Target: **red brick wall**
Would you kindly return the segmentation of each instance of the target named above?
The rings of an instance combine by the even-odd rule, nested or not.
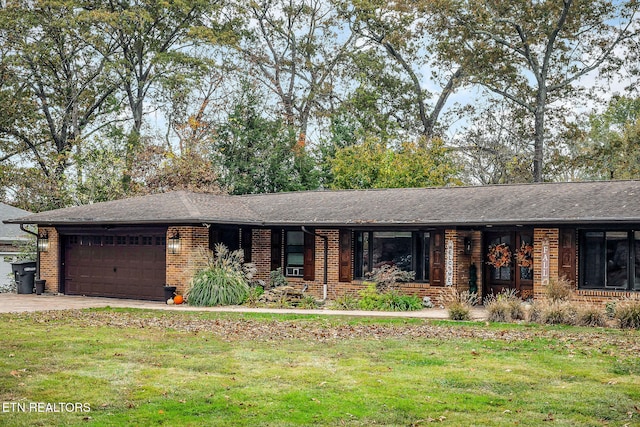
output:
[[[266,283],[268,283],[271,264],[271,248],[270,244],[271,240],[271,229],[252,229],[252,239],[251,256],[252,262],[257,268],[256,280],[262,280]]]
[[[454,269],[453,286],[460,291],[469,291],[469,271],[472,264],[476,266],[478,295],[482,299],[482,259],[483,255],[482,242],[482,234],[480,231],[458,230],[447,230],[445,233],[445,240],[453,240],[454,244]],[[471,239],[471,252],[467,254],[464,249],[465,239]]]
[[[558,261],[559,239],[559,229],[555,228],[534,228],[534,254],[533,259],[534,277],[533,281],[534,295],[534,300],[544,296],[546,283],[543,283],[542,276],[542,259],[544,242],[548,242],[549,254],[549,279],[558,279]]]
[[[45,292],[57,293],[59,292],[60,268],[60,258],[62,247],[58,233],[56,229],[52,227],[40,227],[38,231],[40,233],[48,233],[49,244],[49,248],[47,252],[40,252],[40,262],[39,266],[40,270],[40,279],[46,280],[45,287]]]
[[[177,254],[171,254],[167,244],[166,263],[166,284],[177,288],[176,292],[184,294],[188,288],[192,276],[195,270],[203,264],[203,249],[208,251],[209,237],[209,231],[207,227],[201,226],[179,226],[175,227],[169,227],[167,231],[167,240],[177,232],[179,233],[180,241],[180,249]]]
[[[166,253],[166,284],[178,287],[178,292],[185,293],[194,270],[201,262],[198,247],[208,248],[209,238],[208,228],[201,226],[168,227],[167,239],[177,231],[180,236],[181,247],[179,254]],[[482,292],[484,254],[482,232],[450,229],[445,231],[445,257],[447,241],[453,242],[454,255],[453,272],[453,285],[460,290],[468,290],[469,267],[472,263],[477,266],[479,292]],[[316,234],[328,237],[328,248],[327,295],[330,300],[346,294],[355,294],[367,286],[361,281],[339,282],[339,233],[337,229],[315,229]],[[545,285],[542,281],[541,269],[543,242],[548,241],[549,249],[549,278],[558,278],[558,268],[559,230],[555,228],[534,228],[534,298],[544,297]],[[52,227],[42,227],[38,230],[49,234],[49,251],[40,253],[40,278],[46,280],[46,292],[59,292],[61,243],[56,229]],[[256,278],[268,282],[271,263],[271,231],[267,229],[252,229],[252,260],[258,271]],[[306,281],[301,278],[289,278],[289,283],[301,287],[307,284],[309,293],[321,299],[323,295],[324,265],[324,240],[320,237],[315,238],[315,281]],[[599,290],[575,290],[574,297],[602,303],[609,300],[633,296],[639,294],[634,292],[619,292]],[[436,298],[443,287],[432,287],[427,283],[402,283],[399,287],[402,292],[415,295]],[[464,238],[471,238],[472,244],[471,254],[464,254]]]

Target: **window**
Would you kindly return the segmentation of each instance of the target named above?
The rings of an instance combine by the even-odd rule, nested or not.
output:
[[[417,280],[424,281],[429,281],[429,252],[430,244],[428,232],[394,231],[364,231],[356,233],[356,257],[355,272],[356,276],[361,278],[374,269],[386,265],[391,265],[405,271],[415,271]]]
[[[285,258],[286,276],[297,277],[302,277],[304,272],[304,232],[300,231],[287,231],[285,238]]]
[[[315,280],[315,237],[312,230],[306,233],[301,230],[293,230],[271,229],[271,271],[275,271],[279,268],[283,268],[283,273],[288,277],[299,277],[311,281]]]
[[[606,230],[608,231],[585,231],[581,233],[581,255],[580,259],[581,287],[595,289],[640,290],[640,232],[634,231]]]

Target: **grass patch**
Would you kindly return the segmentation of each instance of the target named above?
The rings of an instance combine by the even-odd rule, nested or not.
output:
[[[9,426],[36,425],[280,425],[423,425],[431,421],[459,425],[539,425],[549,420],[560,426],[633,425],[640,419],[635,407],[640,399],[639,332],[569,327],[503,325],[476,323],[430,322],[418,319],[370,319],[308,315],[172,312],[145,310],[100,309],[0,316],[0,402],[88,402],[90,413],[38,413],[0,412],[0,424]]]

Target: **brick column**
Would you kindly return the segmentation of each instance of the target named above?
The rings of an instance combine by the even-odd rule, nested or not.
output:
[[[555,228],[536,228],[534,231],[534,254],[533,259],[534,277],[533,288],[535,300],[544,296],[546,283],[543,283],[543,269],[548,267],[548,279],[553,280],[558,278],[558,264],[559,260],[558,256],[559,244],[559,229]],[[548,266],[543,266],[543,251],[548,249]]]
[[[180,249],[178,254],[170,254],[167,245],[166,260],[166,284],[170,286],[176,286],[178,293],[184,293],[188,289],[189,283],[195,270],[204,263],[200,247],[201,248],[208,250],[209,238],[209,231],[207,227],[201,226],[178,226],[176,227],[169,227],[167,231],[167,242],[175,232],[179,233],[180,239]]]
[[[39,276],[41,280],[46,280],[45,287],[45,292],[57,293],[59,292],[61,269],[62,267],[60,261],[61,251],[63,250],[59,235],[56,229],[52,227],[39,227],[37,232],[43,234],[48,232],[49,247],[47,252],[40,252]]]
[[[458,230],[445,230],[445,244],[444,248],[445,268],[445,279],[444,281],[445,285],[450,285],[457,288],[459,275],[458,266],[459,266],[458,253],[461,246],[459,243],[460,236]],[[451,245],[453,245],[453,265],[448,265],[449,262],[450,250]],[[452,275],[449,279],[446,275]],[[450,271],[451,267],[453,271]]]
[[[271,265],[271,229],[252,229],[251,259],[257,270],[255,278],[258,280],[263,280],[268,285]]]

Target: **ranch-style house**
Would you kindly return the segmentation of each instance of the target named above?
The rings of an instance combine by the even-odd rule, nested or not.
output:
[[[192,261],[199,246],[211,248],[219,242],[244,251],[245,260],[256,264],[259,279],[268,281],[270,271],[281,268],[291,284],[305,288],[316,297],[332,299],[362,289],[366,273],[386,263],[415,273],[415,282],[402,284],[402,292],[435,297],[443,287],[471,288],[484,295],[507,288],[517,290],[522,299],[541,297],[548,282],[563,276],[572,283],[575,296],[602,302],[640,293],[640,181],[586,182],[432,188],[296,192],[237,196],[205,194],[178,191],[48,211],[4,221],[15,224],[37,224],[39,237],[39,276],[46,281],[46,291],[55,293],[155,300],[163,300],[163,285],[176,286],[180,292],[186,291],[194,265]]]

